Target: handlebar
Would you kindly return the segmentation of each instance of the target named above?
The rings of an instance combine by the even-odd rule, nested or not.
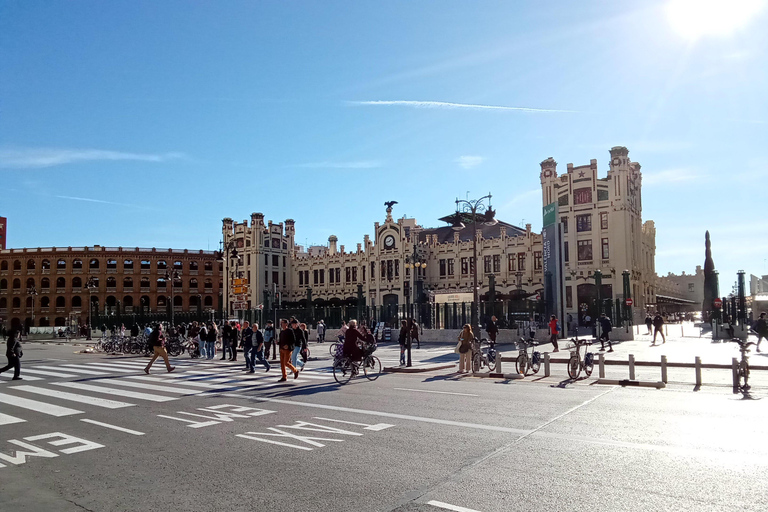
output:
[[[593,340],[589,340],[585,339],[581,340],[573,338],[569,339],[569,340],[577,346],[586,345],[591,345]]]
[[[746,340],[742,340],[739,338],[732,338],[730,341],[737,343],[742,349],[746,349],[751,346],[754,346],[755,344],[754,342],[750,342]]]

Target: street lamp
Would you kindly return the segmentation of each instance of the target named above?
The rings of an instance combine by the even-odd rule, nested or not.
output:
[[[426,258],[419,254],[418,249],[417,242],[413,241],[413,253],[405,257],[405,268],[411,270],[411,284],[409,292],[406,296],[406,308],[409,314],[410,312],[410,301],[411,291],[413,294],[413,301],[415,305],[418,301],[420,306],[420,295],[415,288],[417,271],[426,269],[427,265]],[[408,367],[412,366],[411,349],[411,343],[408,343],[407,348],[407,361],[406,366]],[[418,316],[419,322],[421,322],[420,307],[417,306]]]
[[[30,328],[34,326],[34,322],[35,302],[35,298],[38,294],[37,288],[33,285],[27,289],[27,294],[32,297],[32,315],[31,317],[32,321],[32,325]]]
[[[235,275],[236,277],[239,267],[239,256],[238,254],[235,239],[226,241],[220,241],[220,250],[213,252],[218,263],[226,263],[226,267],[224,273],[225,289],[221,299],[227,301],[227,315],[233,314],[232,313],[229,308],[230,266],[236,266]],[[229,264],[231,260],[233,264]]]
[[[173,271],[167,270],[163,276],[166,282],[170,281],[171,288],[170,297],[170,323],[172,329],[175,326],[174,319],[174,287],[175,281],[181,279],[181,272],[177,269],[173,269]]]
[[[89,316],[88,325],[87,340],[92,340],[92,311],[93,307],[92,296],[93,292],[99,288],[94,277],[90,276],[84,286],[84,287],[89,293]]]
[[[486,225],[490,226],[494,225],[498,222],[495,218],[495,212],[492,208],[491,203],[491,193],[478,199],[474,200],[464,200],[456,199],[456,212],[452,217],[451,221],[452,227],[455,231],[462,231],[465,227],[465,220],[472,223],[473,227],[472,240],[473,238],[473,259],[474,263],[473,274],[473,299],[474,303],[472,313],[472,320],[478,336],[481,330],[479,323],[478,265],[477,252],[477,227],[478,221]],[[485,204],[486,199],[488,204]]]

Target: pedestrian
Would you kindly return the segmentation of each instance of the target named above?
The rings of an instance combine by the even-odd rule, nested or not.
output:
[[[343,321],[342,320],[342,324],[337,334],[343,338],[345,335],[348,328],[347,324]]]
[[[471,366],[471,344],[474,338],[474,336],[470,324],[465,324],[458,338],[458,343],[455,351],[458,352],[460,357],[459,362],[459,369],[458,373],[469,373]]]
[[[0,374],[12,368],[14,369],[14,375],[12,380],[22,380],[20,373],[20,360],[23,354],[22,348],[19,339],[19,331],[15,329],[11,329],[7,334],[7,343],[6,356],[8,360],[8,364],[0,370]]]
[[[573,335],[574,333],[573,317],[572,314],[568,313],[567,316],[567,332],[569,336]]]
[[[305,330],[302,330],[298,321],[296,318],[292,318],[290,326],[293,329],[295,338],[295,344],[292,351],[291,360],[292,365],[300,370],[302,370],[304,366],[304,362],[300,360],[299,354],[306,343]]]
[[[550,341],[553,345],[554,349],[553,352],[559,352],[558,343],[558,334],[560,331],[560,326],[558,321],[556,315],[551,315],[550,321],[548,325],[550,332]]]
[[[497,317],[494,315],[492,315],[490,321],[487,323],[486,328],[487,333],[492,344],[496,342],[497,334],[499,330],[497,322]]]
[[[648,336],[652,335],[651,334],[651,327],[653,327],[653,318],[650,313],[646,313],[645,316],[645,328],[649,331],[646,333],[644,333]]]
[[[603,312],[599,320],[601,327],[601,333],[600,337],[601,347],[600,351],[605,351],[605,343],[607,340],[609,347],[608,352],[613,352],[612,343],[611,343],[609,335],[612,329],[612,324],[610,319]]]
[[[149,338],[149,344],[153,349],[154,353],[144,370],[148,375],[153,364],[158,357],[162,357],[165,363],[168,373],[174,371],[175,367],[171,367],[167,352],[165,348],[165,336],[162,331],[162,325],[158,323]]]
[[[535,337],[537,329],[537,324],[536,322],[532,317],[529,322],[528,329],[529,327],[529,340],[532,341],[536,338]]]
[[[654,328],[652,345],[655,345],[656,338],[657,334],[661,334],[662,339],[664,344],[666,340],[662,328],[664,324],[664,320],[658,312],[653,318],[652,323]]]
[[[402,366],[406,364],[406,350],[408,342],[408,326],[407,321],[403,319],[401,322],[401,326],[398,339],[400,347],[400,365]]]
[[[265,354],[266,359],[269,359],[270,351],[272,352],[272,359],[275,360],[277,356],[277,350],[275,330],[272,320],[268,320],[265,327],[264,332]]]
[[[294,374],[294,380],[299,376],[299,370],[293,366],[290,360],[294,345],[296,344],[294,331],[289,327],[288,320],[284,318],[280,320],[280,330],[278,343],[280,354],[280,362],[282,377],[278,382],[285,382],[287,379],[287,375],[286,368],[290,369]]]
[[[228,322],[224,322],[222,329],[222,355],[221,360],[226,360],[224,359],[232,360],[231,340],[233,327],[232,323]],[[228,359],[227,355],[228,351],[230,355]]]
[[[267,372],[271,369],[271,366],[264,356],[264,348],[265,344],[264,337],[259,328],[258,324],[254,324],[253,327],[254,334],[253,347],[248,355],[250,359],[250,373],[255,373],[255,361],[258,360],[265,367]]]
[[[768,320],[766,320],[766,312],[761,312],[758,319],[755,323],[754,330],[757,334],[758,338],[756,346],[756,352],[760,352],[760,343],[764,337],[768,340]]]
[[[238,341],[240,337],[240,333],[241,327],[240,323],[233,321],[231,334],[230,345],[232,352],[232,356],[231,361],[237,361],[237,351]]]
[[[317,331],[317,337],[318,343],[323,343],[325,339],[325,335],[326,327],[324,323],[324,320],[320,319],[316,327]]]
[[[419,329],[419,325],[411,318],[410,339],[410,345],[415,340],[417,344],[417,349],[420,349]]]
[[[216,343],[218,336],[218,330],[217,326],[215,322],[211,322],[208,324],[207,333],[205,338],[206,354],[206,359],[211,360],[215,358]]]
[[[245,361],[245,367],[243,371],[253,373],[249,357],[249,353],[253,347],[253,338],[254,332],[250,325],[250,321],[244,321],[241,339],[240,346],[243,350],[243,354]]]

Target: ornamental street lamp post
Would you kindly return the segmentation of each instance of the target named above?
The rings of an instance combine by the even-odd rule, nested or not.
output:
[[[94,291],[98,289],[98,286],[94,277],[90,276],[85,284],[84,288],[88,290],[89,294],[89,316],[88,325],[87,340],[92,340],[92,314],[93,306],[92,295]]]
[[[35,306],[35,298],[38,294],[37,288],[33,285],[27,289],[27,293],[32,299],[32,314],[31,318],[32,320],[32,324],[30,328],[34,326]],[[30,330],[28,328],[28,335]]]
[[[475,330],[475,335],[479,336],[481,330],[479,314],[478,260],[477,257],[477,229],[478,219],[482,223],[490,226],[494,225],[498,222],[495,218],[495,212],[491,206],[491,193],[478,199],[474,200],[464,200],[456,199],[456,212],[453,217],[452,224],[453,229],[457,231],[464,229],[465,225],[463,221],[466,219],[472,223],[473,227],[473,260],[474,264],[473,273],[473,296],[472,323]],[[487,199],[488,205],[484,204]]]
[[[224,271],[224,290],[222,302],[226,300],[227,304],[226,310],[228,315],[232,314],[229,307],[230,283],[231,278],[230,273],[230,267],[239,264],[239,257],[236,246],[235,240],[228,240],[227,242],[220,241],[220,250],[214,252],[216,259],[219,263],[226,263]],[[223,321],[223,315],[221,320]]]
[[[167,270],[163,276],[167,284],[169,280],[171,288],[170,297],[170,325],[172,329],[175,326],[174,319],[174,297],[175,299],[174,287],[176,280],[181,279],[181,272],[177,269],[172,270],[174,271]]]
[[[418,303],[417,309],[418,313],[419,321],[421,321],[420,308],[420,297],[415,287],[416,281],[416,273],[421,269],[426,269],[427,265],[426,259],[418,253],[417,241],[413,241],[413,253],[405,257],[405,268],[410,270],[410,287],[408,294],[406,294],[406,307],[409,314],[410,312],[410,303],[411,293],[413,293],[413,302],[415,306]],[[412,364],[411,346],[413,344],[409,341],[407,345],[407,361],[406,366],[411,368]],[[410,338],[410,333],[407,334]]]

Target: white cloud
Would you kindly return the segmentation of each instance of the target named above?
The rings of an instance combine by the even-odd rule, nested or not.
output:
[[[320,168],[343,169],[369,169],[382,167],[382,162],[378,161],[360,161],[340,162],[324,161],[322,162],[316,162],[300,164],[295,167],[304,168]]]
[[[97,161],[119,161],[124,160],[150,162],[163,162],[176,159],[184,158],[184,154],[173,152],[159,154],[133,153],[106,150],[92,149],[39,148],[32,148],[10,149],[0,149],[0,168],[43,168],[80,162]]]
[[[465,169],[470,169],[475,167],[481,164],[485,159],[481,156],[463,155],[456,159],[456,161],[459,165]]]
[[[652,186],[664,184],[692,181],[701,178],[703,175],[696,174],[689,169],[683,168],[672,169],[651,173],[643,173],[643,185]]]
[[[456,103],[437,101],[388,100],[375,100],[371,101],[349,101],[348,104],[362,106],[405,106],[417,108],[448,109],[464,109],[487,110],[510,111],[536,112],[545,113],[577,113],[577,111],[567,110],[537,108],[525,107],[516,107],[492,105]]]

